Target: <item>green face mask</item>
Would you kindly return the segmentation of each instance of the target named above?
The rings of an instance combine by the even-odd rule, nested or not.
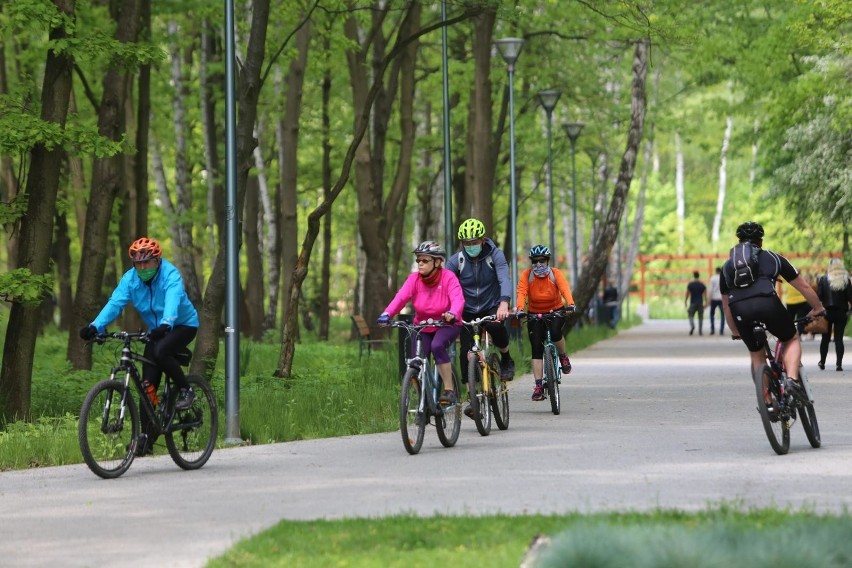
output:
[[[136,268],[136,272],[139,277],[143,282],[147,282],[151,280],[156,274],[158,270],[158,267],[154,267],[150,268]]]

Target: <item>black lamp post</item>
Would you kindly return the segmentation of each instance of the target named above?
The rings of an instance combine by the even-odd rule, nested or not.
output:
[[[584,123],[563,123],[563,128],[571,144],[572,172],[572,193],[573,251],[573,260],[572,287],[576,287],[579,279],[579,274],[578,261],[579,251],[577,239],[577,215],[576,192],[576,164],[575,160],[576,148],[576,142],[584,126]]]
[[[504,38],[495,41],[494,43],[508,67],[509,87],[510,148],[510,218],[511,246],[510,253],[513,271],[512,300],[512,306],[514,306],[516,297],[516,289],[518,278],[517,253],[516,184],[514,111],[514,91],[513,87],[514,67],[525,41],[520,38]]]
[[[539,101],[547,116],[548,167],[547,178],[548,200],[549,244],[552,257],[556,260],[555,243],[554,194],[553,187],[552,164],[552,113],[561,95],[561,91],[554,89],[539,91],[538,96]]]

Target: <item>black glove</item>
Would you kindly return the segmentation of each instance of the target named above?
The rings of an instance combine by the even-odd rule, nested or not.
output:
[[[96,337],[98,333],[96,327],[92,325],[87,325],[80,329],[79,335],[82,340],[89,341]]]
[[[377,324],[382,327],[390,325],[391,319],[388,313],[383,313],[378,317],[377,322]]]
[[[171,326],[166,324],[162,324],[158,327],[153,329],[148,332],[148,337],[150,340],[157,341],[161,339],[171,330]]]

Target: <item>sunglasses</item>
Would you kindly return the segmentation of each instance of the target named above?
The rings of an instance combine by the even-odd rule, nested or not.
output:
[[[435,260],[431,258],[419,258],[415,260],[417,264],[426,264]]]
[[[547,264],[548,260],[549,259],[543,258],[533,258],[531,260],[533,264],[540,265]]]

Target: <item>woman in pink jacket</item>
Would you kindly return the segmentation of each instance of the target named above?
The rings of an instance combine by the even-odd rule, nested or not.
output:
[[[415,313],[414,318],[415,324],[430,319],[436,320],[441,319],[447,322],[456,322],[450,326],[424,328],[421,333],[423,356],[428,358],[431,352],[444,385],[444,392],[438,400],[443,404],[454,404],[458,402],[458,395],[454,390],[451,368],[451,361],[448,350],[460,334],[461,324],[456,317],[464,310],[464,298],[457,276],[452,272],[443,268],[447,255],[440,245],[433,241],[424,241],[414,250],[418,271],[410,274],[396,295],[376,321],[380,325],[387,325],[390,321],[408,302],[412,301]]]

